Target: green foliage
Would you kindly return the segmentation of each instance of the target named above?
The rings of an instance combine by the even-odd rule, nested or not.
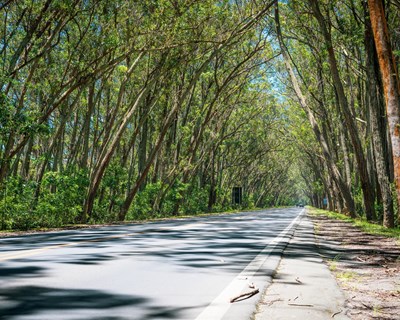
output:
[[[74,223],[82,210],[82,205],[84,202],[85,193],[81,192],[88,186],[88,181],[85,172],[82,171],[75,174],[62,173],[56,172],[50,172],[46,173],[42,183],[42,192],[38,201],[37,206],[34,211],[38,219],[38,225],[48,227],[61,226]]]
[[[298,182],[300,170],[294,170],[299,152],[291,147],[291,139],[303,137],[304,145],[315,146],[310,129],[304,122],[304,115],[297,112],[288,99],[276,98],[274,90],[285,87],[271,76],[272,57],[276,55],[276,43],[272,42],[274,27],[266,13],[265,19],[252,20],[266,5],[261,1],[157,1],[153,0],[133,1],[49,1],[49,8],[42,1],[9,1],[0,22],[2,65],[0,72],[0,164],[1,180],[0,208],[3,229],[20,229],[61,226],[87,217],[89,223],[111,222],[118,219],[131,191],[138,190],[125,218],[131,220],[232,209],[231,196],[232,187],[241,186],[244,191],[242,209],[291,204],[304,195],[305,187]],[[83,213],[86,197],[93,190],[93,211]],[[304,47],[297,49],[305,59],[314,59],[314,52]],[[305,77],[312,91],[317,92],[315,77],[311,74]],[[140,185],[139,179],[145,167],[149,169]],[[321,193],[321,181],[316,179],[315,190]],[[286,26],[291,27],[293,20],[288,19]],[[142,89],[147,90],[140,100]],[[342,25],[349,26],[347,19]]]
[[[248,194],[246,193],[243,198],[242,208],[243,207],[245,209],[254,209],[255,207],[254,199],[252,194]]]
[[[14,229],[25,230],[40,227],[58,227],[68,224],[75,223],[76,219],[81,211],[85,194],[81,192],[87,187],[88,180],[85,173],[82,171],[75,174],[71,174],[56,172],[50,172],[46,173],[41,186],[42,191],[38,199],[34,198],[38,187],[37,183],[32,181],[26,181],[20,178],[9,178],[5,183],[0,200],[0,221],[2,229]]]
[[[151,218],[155,218],[155,212],[153,209],[153,205],[158,193],[162,188],[161,182],[151,183],[147,184],[145,189],[137,194],[131,207],[127,215],[126,220],[145,220]]]
[[[363,205],[363,194],[360,186],[354,189],[354,200],[356,208],[356,212],[361,218],[364,214]]]
[[[202,188],[194,187],[186,196],[184,200],[184,204],[182,208],[184,214],[194,214],[208,211],[207,204],[208,206],[208,200],[209,192],[208,188]]]
[[[352,221],[353,219],[348,216],[345,215],[340,213],[319,209],[312,207],[307,207],[307,213],[311,214],[312,215],[321,215],[328,216],[329,218],[347,221]]]
[[[1,229],[16,229],[25,230],[36,227],[39,225],[34,212],[32,212],[32,204],[34,200],[33,196],[36,184],[32,182],[27,182],[20,178],[9,178],[4,184],[1,191],[0,204],[0,209]]]

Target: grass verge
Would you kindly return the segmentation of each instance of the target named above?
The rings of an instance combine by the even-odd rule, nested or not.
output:
[[[333,219],[346,221],[359,228],[363,231],[370,234],[380,235],[388,237],[396,238],[400,239],[400,229],[399,227],[391,229],[386,228],[381,225],[374,223],[368,222],[362,219],[353,219],[343,214],[338,213],[307,206],[307,213],[311,215],[318,216],[325,216]]]

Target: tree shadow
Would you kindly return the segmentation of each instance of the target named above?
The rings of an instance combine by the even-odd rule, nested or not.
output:
[[[56,262],[70,264],[94,265],[118,259],[145,255],[150,258],[160,258],[176,265],[197,269],[204,269],[215,268],[234,273],[238,272],[268,245],[269,241],[285,228],[292,217],[275,221],[273,229],[256,227],[264,222],[265,214],[252,214],[252,219],[240,219],[244,214],[239,215],[220,217],[195,218],[184,220],[172,220],[165,223],[154,223],[108,227],[84,230],[70,230],[58,233],[53,232],[46,234],[35,234],[13,238],[2,239],[0,251],[7,254],[12,251],[17,254],[22,251],[54,246],[59,246],[68,249],[77,249],[77,253],[73,251],[60,257]],[[40,261],[47,262],[48,256],[32,255],[32,258],[28,257],[17,258],[16,261],[25,262]],[[115,251],[114,247],[124,247]],[[50,248],[47,252],[54,250]]]
[[[24,286],[4,289],[0,289],[0,296],[4,302],[0,306],[0,311],[1,319],[8,319],[13,316],[26,315],[33,315],[45,310],[57,310],[61,312],[68,309],[107,309],[125,306],[130,306],[148,303],[146,298],[124,295],[110,294],[102,291],[94,290],[59,289],[37,286]]]
[[[4,267],[0,268],[0,280],[4,280],[7,278],[16,278],[39,277],[44,275],[45,268],[40,267],[36,266],[23,266],[19,267]]]
[[[346,222],[334,220],[333,221],[326,217],[312,217],[313,221],[323,223],[325,227],[321,231],[321,236],[318,244],[318,248],[323,258],[329,260],[340,262],[350,269],[358,269],[378,267],[396,261],[400,255],[400,249],[396,246],[385,246],[384,243],[388,240],[386,237],[375,235],[370,235],[353,226]],[[330,231],[333,229],[338,229],[335,231]],[[343,233],[343,237],[339,236]]]
[[[15,238],[2,239],[2,252],[6,253],[55,246],[36,255],[31,255],[13,259],[13,263],[5,265],[6,269],[0,269],[0,279],[12,280],[18,277],[45,277],[47,271],[57,271],[57,264],[97,266],[121,259],[131,259],[139,262],[144,259],[160,261],[176,267],[184,267],[187,272],[195,273],[201,271],[210,272],[221,271],[225,274],[237,275],[286,227],[293,218],[293,214],[273,220],[273,228],[265,223],[266,214],[253,214],[248,219],[236,219],[244,214],[232,216],[200,218],[170,221],[166,223],[155,223],[107,227],[96,229],[67,231],[59,233],[37,234]],[[37,286],[8,286],[8,289],[0,289],[0,298],[8,303],[0,305],[0,315],[4,315],[3,319],[8,319],[12,316],[37,314],[48,311],[81,309],[86,310],[107,310],[104,315],[92,319],[116,320],[126,318],[115,315],[110,316],[114,308],[133,307],[142,311],[140,319],[150,320],[157,319],[178,319],[188,309],[199,308],[198,304],[187,307],[161,306],[147,297],[122,295],[96,290],[59,289]],[[270,257],[280,255],[285,246],[280,244],[273,251],[268,253]],[[274,270],[263,270],[257,277],[269,276]],[[55,258],[58,246],[66,250]],[[21,266],[21,262],[30,266]],[[86,269],[82,269],[83,275]]]
[[[178,319],[183,311],[194,308],[199,308],[202,306],[184,307],[172,307],[156,306],[152,305],[151,300],[143,297],[128,295],[114,294],[99,290],[67,289],[61,289],[38,286],[23,286],[14,288],[0,289],[0,298],[2,302],[0,306],[0,319],[11,319],[46,314],[53,318],[53,312],[57,312],[57,319],[61,318],[68,319],[68,310],[80,310],[86,314],[85,319],[107,320],[138,319],[144,320],[165,319]],[[105,313],[123,313],[123,315],[117,315],[113,316],[103,315]],[[123,310],[118,312],[118,308]]]

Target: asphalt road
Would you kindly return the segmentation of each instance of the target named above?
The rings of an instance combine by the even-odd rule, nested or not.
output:
[[[267,210],[247,213],[108,227],[47,233],[10,238],[0,239],[0,319],[94,319],[98,320],[147,319],[193,319],[198,320],[249,319],[261,294],[236,303],[229,303],[230,298],[251,290],[249,284],[253,284],[262,290],[277,266],[280,254],[303,209],[297,208]]]

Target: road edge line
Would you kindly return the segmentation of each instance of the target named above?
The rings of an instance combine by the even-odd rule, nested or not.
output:
[[[267,245],[264,248],[224,289],[194,320],[208,320],[213,319],[215,320],[222,319],[232,305],[230,302],[230,298],[236,294],[234,293],[241,293],[248,285],[248,284],[265,263],[268,258],[275,248],[282,243],[284,239],[290,231],[295,229],[306,212],[304,208],[282,232]],[[265,285],[263,289],[265,291]]]

